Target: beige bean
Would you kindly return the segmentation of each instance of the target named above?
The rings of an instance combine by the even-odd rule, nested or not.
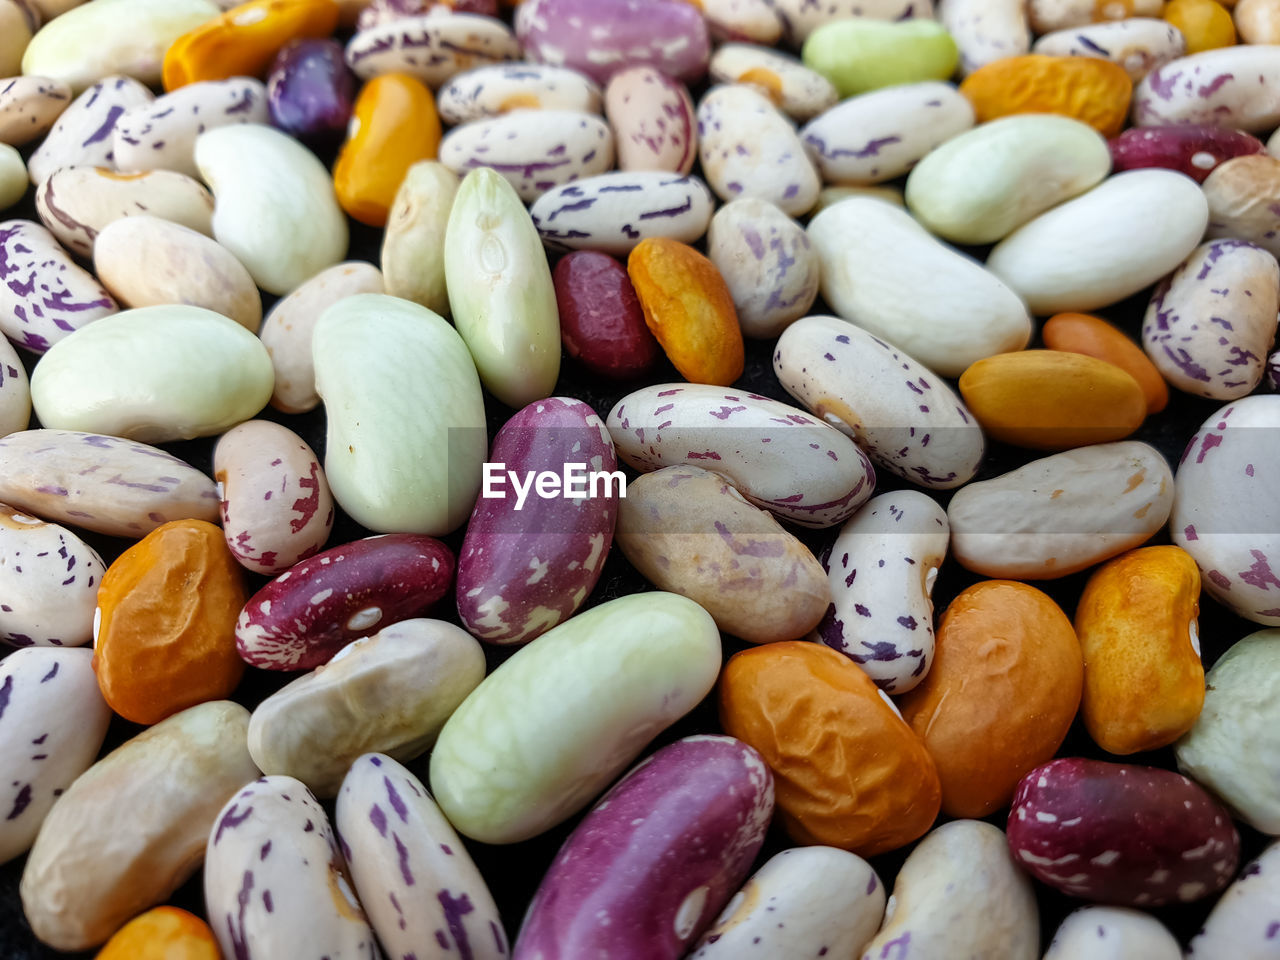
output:
[[[0,142],[21,146],[46,134],[71,101],[71,87],[60,81],[42,77],[22,76],[0,80]]]

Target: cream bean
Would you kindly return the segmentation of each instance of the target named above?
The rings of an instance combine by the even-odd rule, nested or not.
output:
[[[738,83],[753,85],[780,110],[798,122],[806,121],[835,106],[840,98],[831,81],[794,58],[767,47],[746,43],[727,43],[717,48],[708,65],[709,78],[715,83],[730,84]]]
[[[21,155],[16,149],[8,144],[0,143],[0,213],[16,204],[25,194],[28,184],[28,173]]]
[[[604,94],[604,110],[614,134],[618,169],[622,171],[652,170],[684,174],[689,172],[697,155],[697,135],[694,106],[686,86],[649,65],[637,65],[617,72],[610,78]]]
[[[71,89],[69,85],[46,77],[22,76],[0,80],[0,143],[22,146],[45,135],[71,102]]]
[[[1202,189],[1209,205],[1208,236],[1244,240],[1258,245],[1274,255],[1280,255],[1280,174],[1280,160],[1266,153],[1231,158],[1217,166],[1204,181]]]
[[[1069,28],[1083,26],[1092,22],[1122,20],[1133,17],[1158,17],[1163,7],[1163,0],[1069,0],[1028,0],[1028,12],[1031,28],[1038,35]]]
[[[8,77],[20,74],[22,58],[29,43],[38,26],[32,10],[24,5],[23,0],[0,0],[0,75]]]
[[[1241,41],[1246,44],[1273,44],[1280,43],[1280,5],[1274,0],[1238,0],[1233,11],[1233,16],[1235,27]]]
[[[1244,868],[1237,879],[1222,895],[1211,911],[1202,928],[1190,942],[1186,956],[1188,960],[1217,960],[1228,957],[1234,960],[1273,960],[1275,953],[1274,905],[1280,894],[1280,843],[1273,842],[1253,861]]]
[[[1067,916],[1057,930],[1043,960],[1181,960],[1182,952],[1177,940],[1160,922],[1148,914],[1126,907],[1092,906],[1079,909]]]
[[[966,75],[995,60],[1029,53],[1031,37],[1027,17],[1026,3],[1021,0],[939,0],[938,18],[954,39],[960,54],[960,73]]]
[[[1134,83],[1138,83],[1152,71],[1186,54],[1186,41],[1180,30],[1165,20],[1139,17],[1101,22],[1048,33],[1036,41],[1032,52],[1056,56],[1084,56],[1108,60],[1124,68]]]
[[[517,64],[498,64],[477,67],[456,75],[441,87],[437,96],[437,104],[441,119],[448,124],[456,125],[492,117],[520,108],[562,109],[598,114],[603,106],[600,86],[578,71],[565,67],[522,62]]]
[[[437,161],[422,161],[412,166],[401,183],[391,209],[381,249],[381,265],[387,294],[416,302],[446,318],[450,311],[444,273],[444,250],[445,230],[460,181],[456,175]],[[360,292],[384,292],[379,288]]]
[[[29,383],[26,371],[14,348],[7,339],[0,338],[0,437],[27,429],[30,420],[31,406]]]

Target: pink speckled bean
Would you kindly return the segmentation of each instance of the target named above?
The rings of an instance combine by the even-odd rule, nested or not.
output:
[[[693,102],[686,87],[650,65],[638,65],[615,73],[604,91],[604,110],[614,132],[618,169],[623,171],[656,170],[688,174],[697,155],[697,135]]]
[[[112,76],[99,81],[79,95],[62,113],[48,135],[28,160],[28,170],[32,184],[38,186],[57,169],[70,166],[94,166],[115,169],[114,144],[114,131],[118,122],[128,110],[152,103],[155,97],[143,84],[126,76]]]
[[[348,43],[345,54],[348,67],[362,80],[392,72],[408,73],[435,89],[459,73],[474,68],[516,59],[520,53],[520,48],[510,28],[502,21],[494,17],[468,13],[452,13],[446,8],[437,8],[434,12],[422,15],[396,18],[360,31]]]
[[[1246,45],[1213,49],[1175,59],[1148,73],[1134,89],[1132,111],[1133,124],[1141,127],[1192,123],[1242,130],[1249,133],[1270,131],[1280,123],[1280,45]]]

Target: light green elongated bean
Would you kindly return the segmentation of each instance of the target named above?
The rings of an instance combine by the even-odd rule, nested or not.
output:
[[[955,71],[959,57],[957,46],[945,28],[934,20],[916,19],[894,22],[864,19],[845,19],[829,23],[815,30],[803,45],[802,58],[805,65],[830,80],[842,99],[886,86],[932,80],[947,80]]]
[[[316,391],[324,402],[327,421],[325,471],[335,500],[359,523],[373,531],[445,535],[467,519],[480,488],[481,468],[487,449],[483,396],[474,364],[457,332],[441,317],[416,303],[380,294],[361,294],[344,298],[328,308],[317,322],[311,339]]]
[[[559,314],[550,271],[539,234],[517,193],[504,178],[489,168],[478,168],[467,174],[456,194],[445,234],[445,279],[454,322],[470,351],[484,387],[509,407],[518,408],[552,395],[558,375],[560,358]]]
[[[714,685],[722,660],[719,635],[711,615],[695,602],[672,593],[650,592],[622,597],[575,616],[526,646],[486,678],[451,716],[441,732],[429,763],[431,788],[439,806],[460,833],[486,843],[515,843],[537,835],[575,814],[628,766],[651,739],[698,704]]]

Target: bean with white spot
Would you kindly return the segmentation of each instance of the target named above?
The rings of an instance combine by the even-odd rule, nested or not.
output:
[[[0,641],[16,646],[79,646],[92,640],[98,587],[106,567],[96,551],[69,530],[55,524],[45,522],[0,503]]]

